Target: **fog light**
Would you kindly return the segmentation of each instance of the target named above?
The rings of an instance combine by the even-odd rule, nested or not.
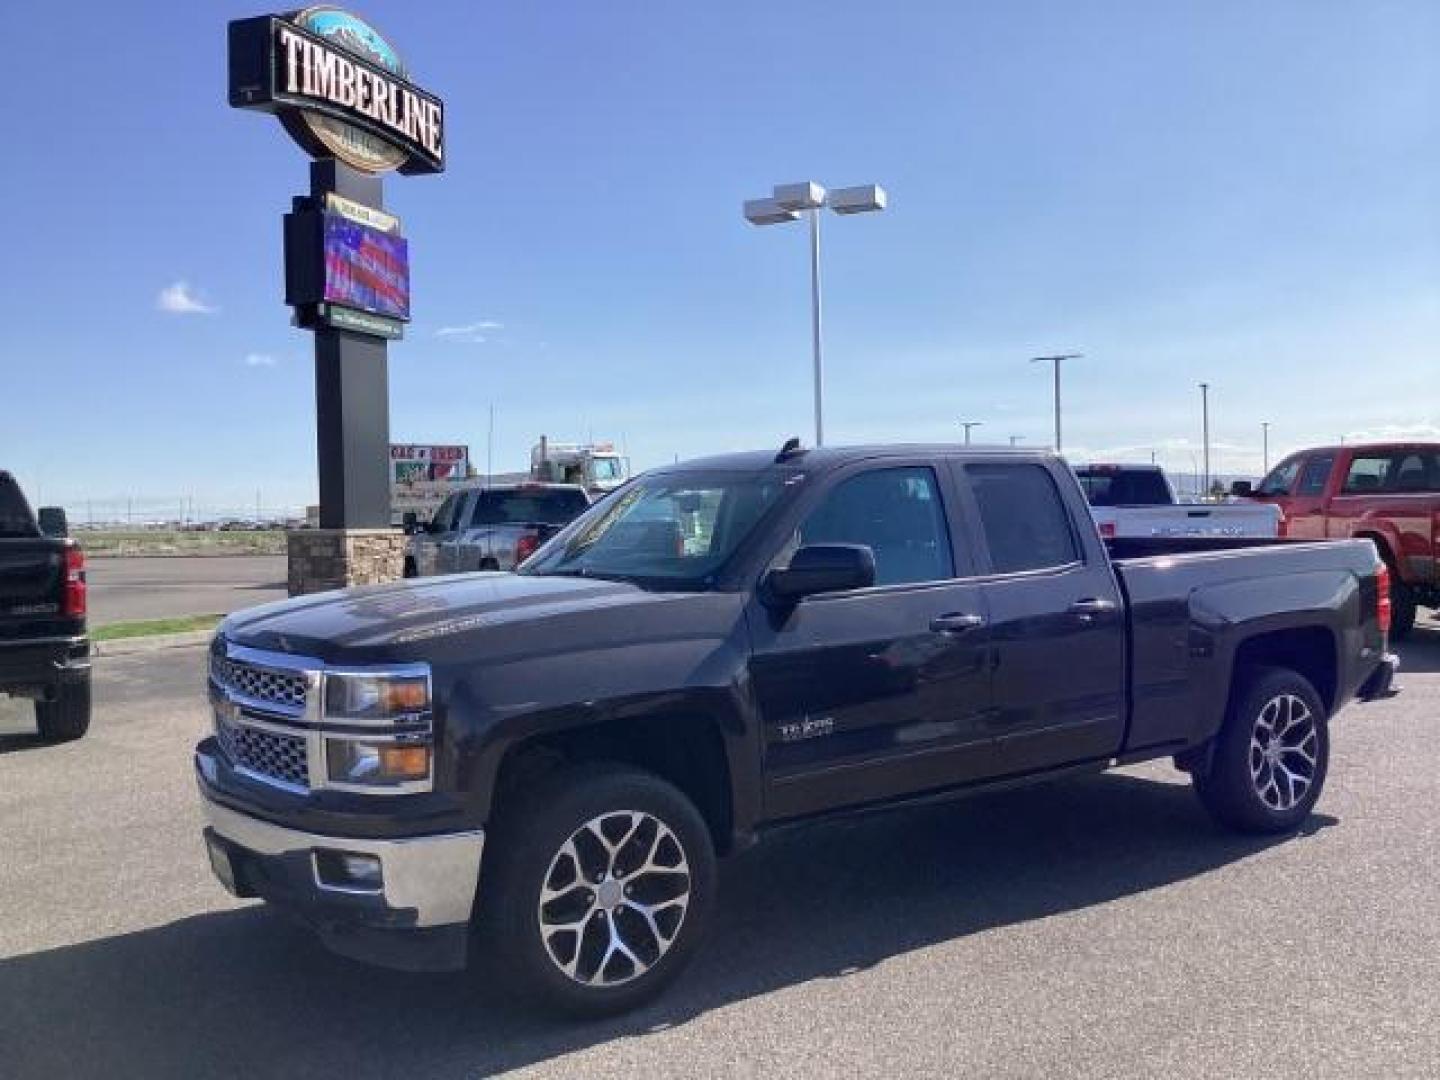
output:
[[[314,864],[317,883],[325,887],[377,892],[383,889],[383,875],[381,861],[377,856],[327,850],[317,850],[314,854]]]

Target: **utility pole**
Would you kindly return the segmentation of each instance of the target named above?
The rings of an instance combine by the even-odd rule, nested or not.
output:
[[[1057,454],[1062,453],[1061,365],[1064,360],[1080,358],[1083,354],[1075,353],[1030,358],[1032,363],[1050,362],[1053,368],[1054,439],[1054,449]]]
[[[1262,429],[1262,461],[1263,463],[1262,476],[1268,475],[1269,471],[1268,439],[1270,422],[1266,421],[1261,423]]]
[[[1208,382],[1201,382],[1199,386],[1202,398],[1202,436],[1204,471],[1203,476],[1203,490],[1202,499],[1208,499],[1211,485],[1210,446],[1208,396],[1209,386]]]
[[[979,421],[967,421],[963,420],[959,422],[964,431],[964,445],[971,445],[971,431],[973,427],[983,426],[983,422]]]

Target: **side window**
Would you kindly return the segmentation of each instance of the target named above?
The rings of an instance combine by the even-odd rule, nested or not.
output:
[[[974,493],[993,568],[997,573],[1010,573],[1063,566],[1081,560],[1080,550],[1064,502],[1049,472],[1042,466],[1030,464],[973,464],[965,466],[965,472]]]
[[[948,530],[934,471],[923,466],[873,470],[848,478],[835,487],[799,527],[799,544],[837,543],[860,544],[870,547],[876,560],[876,585],[946,580],[955,576]]]
[[[1256,494],[1275,497],[1288,495],[1292,489],[1298,475],[1302,458],[1297,456],[1284,461],[1269,473],[1256,490]]]
[[[1297,495],[1315,497],[1323,495],[1335,460],[1333,454],[1319,454],[1307,459],[1301,474]]]
[[[449,531],[458,505],[462,497],[458,492],[447,497],[431,519],[433,532],[444,532]]]
[[[1385,487],[1390,471],[1391,458],[1381,455],[1357,456],[1353,458],[1346,476],[1342,491],[1347,494],[1363,493],[1377,491]]]
[[[1412,452],[1396,455],[1392,460],[1392,468],[1389,487],[1398,492],[1418,492],[1433,491],[1437,490],[1436,459],[1435,453]]]

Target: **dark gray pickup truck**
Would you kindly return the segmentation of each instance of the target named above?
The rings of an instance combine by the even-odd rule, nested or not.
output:
[[[17,483],[8,472],[0,471],[0,693],[33,699],[40,738],[54,743],[82,737],[88,728],[91,713],[89,643],[86,631],[87,588],[83,553],[74,540],[68,538],[63,510],[45,507],[37,520]]]
[[[952,796],[1166,756],[1191,775],[1202,802],[1223,826],[1260,833],[1296,829],[1311,811],[1326,779],[1329,719],[1352,698],[1386,694],[1396,662],[1387,652],[1388,576],[1371,544],[1184,539],[1101,542],[1076,478],[1050,454],[949,446],[781,450],[664,467],[630,482],[561,531],[516,574],[475,573],[296,599],[229,617],[214,641],[209,675],[216,730],[195,752],[214,872],[239,896],[260,896],[302,915],[337,952],[411,969],[460,966],[473,942],[498,954],[503,977],[569,1011],[590,1015],[627,1008],[658,991],[693,955],[715,903],[716,861],[778,826],[845,811]]]

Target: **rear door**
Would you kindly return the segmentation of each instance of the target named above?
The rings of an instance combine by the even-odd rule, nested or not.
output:
[[[809,597],[780,612],[756,602],[751,610],[752,684],[764,723],[767,815],[782,818],[944,787],[994,773],[993,746],[984,720],[991,696],[983,590],[974,580],[973,552],[954,543],[953,493],[948,476],[929,460],[888,459],[845,469],[801,504],[771,565],[784,566],[797,546],[809,543],[855,543],[872,548],[878,573],[872,588]]]
[[[1078,489],[1062,491],[1052,470],[1039,463],[1000,459],[969,461],[956,467],[955,473],[970,507],[971,541],[981,556],[993,668],[993,709],[988,715],[989,732],[997,739],[997,760],[1003,773],[1018,773],[1113,755],[1122,745],[1125,715],[1125,617],[1118,586],[1097,533],[1083,516],[1084,504]]]

